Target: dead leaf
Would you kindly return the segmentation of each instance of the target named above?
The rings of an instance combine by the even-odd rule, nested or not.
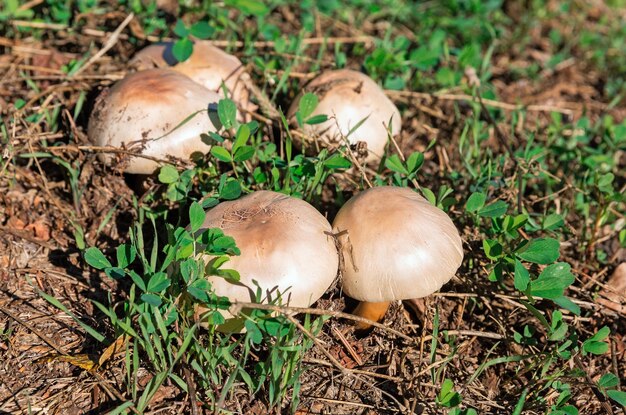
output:
[[[418,318],[423,319],[423,317],[426,313],[426,303],[424,298],[421,298],[417,299],[408,299],[403,301],[403,303],[411,308],[415,313]]]
[[[175,397],[178,392],[178,388],[173,385],[161,385],[157,390],[150,401],[150,404],[153,405],[161,401]],[[143,376],[139,376],[137,381],[137,385],[142,388],[146,387],[154,377],[151,373],[147,373]]]
[[[172,15],[176,15],[178,10],[179,2],[176,0],[157,0],[156,4],[158,8]]]
[[[88,371],[92,371],[97,369],[98,365],[86,354],[70,355],[53,354],[37,359],[35,362],[40,364],[52,362],[67,362],[73,365]]]
[[[62,67],[71,61],[71,59],[60,52],[57,49],[48,47],[47,50],[51,53],[43,55],[39,54],[33,55],[32,60],[32,65],[39,68],[44,69],[60,70]],[[39,70],[35,69],[34,72],[37,75],[50,75],[44,70]]]
[[[99,367],[103,366],[110,358],[123,351],[125,351],[125,346],[128,336],[126,335],[122,335],[117,338],[111,345],[107,347],[100,357],[99,361],[98,363]]]
[[[311,404],[309,408],[305,408],[301,407],[296,410],[295,415],[305,415],[318,414],[322,413],[323,407],[324,409],[324,404],[321,402],[315,402]]]
[[[161,385],[157,390],[150,401],[151,405],[155,405],[160,402],[167,399],[171,399],[175,397],[178,391],[178,388],[172,385]]]
[[[34,234],[35,238],[44,241],[48,241],[50,238],[50,229],[48,225],[40,220],[38,220],[26,226],[24,230],[30,231]]]
[[[477,74],[476,69],[470,66],[469,66],[465,68],[464,74],[467,79],[469,85],[473,87],[478,87],[482,84]]]
[[[138,20],[135,18],[131,20],[129,24],[129,28],[132,34],[137,37],[143,40],[146,36],[144,31],[141,25]],[[158,5],[158,0],[157,3]]]
[[[626,263],[621,263],[614,271],[612,275],[606,283],[606,288],[600,291],[600,296],[596,301],[600,304],[612,310],[622,314],[626,314]]]
[[[17,217],[13,216],[8,219],[7,224],[6,223],[7,228],[11,228],[17,230],[22,230],[25,228],[26,224],[24,221]]]
[[[494,371],[489,371],[484,379],[483,384],[486,390],[488,399],[492,400],[499,395],[499,385],[501,380],[499,376]]]

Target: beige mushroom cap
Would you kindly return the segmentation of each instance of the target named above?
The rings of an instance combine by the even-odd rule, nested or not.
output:
[[[153,69],[130,74],[99,95],[88,123],[88,136],[93,143],[99,146],[125,147],[129,149],[136,149],[142,154],[164,160],[169,156],[187,159],[195,152],[209,152],[210,146],[202,142],[200,135],[207,132],[216,130],[207,113],[209,104],[219,102],[219,96],[201,86],[182,74],[166,69]],[[129,173],[151,174],[160,165],[155,161],[140,157],[132,157],[125,171]],[[110,165],[112,158],[111,154],[102,154],[103,161]]]
[[[211,91],[219,93],[223,97],[227,96],[222,89],[224,84],[228,91],[228,95],[241,109],[252,110],[253,106],[249,99],[250,95],[246,83],[250,82],[250,76],[244,69],[242,62],[236,57],[225,52],[206,41],[195,41],[193,48],[193,52],[189,59],[179,63],[172,53],[173,42],[158,43],[148,46],[137,53],[130,62],[131,67],[140,70],[155,68],[169,68],[184,74]]]
[[[432,294],[453,277],[463,258],[462,241],[454,224],[444,212],[410,189],[397,187],[379,187],[366,190],[351,198],[339,211],[333,223],[335,233],[347,230],[347,234],[339,237],[344,261],[343,270],[343,289],[347,295],[361,301],[378,302],[419,298]]]
[[[235,201],[223,202],[207,212],[202,228],[221,228],[225,234],[234,238],[241,255],[233,257],[221,267],[238,271],[241,277],[239,283],[232,283],[220,277],[210,277],[210,281],[217,295],[244,302],[254,301],[257,284],[263,289],[263,300],[280,298],[283,305],[306,307],[317,301],[328,288],[336,277],[338,268],[338,255],[333,238],[325,232],[331,233],[332,229],[328,221],[313,206],[302,200],[271,191],[257,191]]]
[[[391,126],[391,136],[397,136],[401,130],[401,117],[397,108],[380,87],[370,78],[364,74],[353,70],[343,69],[325,72],[310,82],[305,88],[305,92],[313,92],[319,97],[319,103],[312,115],[326,115],[330,118],[324,123],[304,126],[304,133],[315,139],[319,138],[323,142],[330,145],[344,142],[342,137],[347,137],[350,144],[355,144],[360,141],[367,143],[368,155],[364,161],[368,162],[379,160],[383,153],[388,139],[387,128]],[[292,104],[288,113],[289,118],[294,117],[298,109],[301,94]],[[355,130],[349,134],[363,119],[367,119]]]

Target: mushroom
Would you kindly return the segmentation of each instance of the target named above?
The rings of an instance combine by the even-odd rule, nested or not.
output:
[[[452,278],[463,259],[462,241],[454,224],[444,212],[410,189],[385,186],[366,190],[351,198],[339,211],[333,223],[340,247],[340,256],[343,260],[341,268],[343,291],[349,296],[361,301],[353,314],[379,322],[386,312],[391,301],[420,298],[430,295]],[[371,325],[360,323],[356,327],[360,330],[368,329]]]
[[[187,61],[180,62],[175,58],[172,51],[173,47],[173,42],[165,42],[149,45],[137,53],[130,62],[130,66],[138,70],[142,70],[154,68],[169,68],[186,75],[209,90],[220,93],[221,96],[231,98],[239,108],[245,111],[252,111],[256,108],[250,101],[250,93],[247,85],[251,82],[249,74],[245,72],[243,64],[237,57],[233,56],[214,46],[209,41],[195,41],[193,48],[193,52]],[[228,94],[223,88],[225,84]]]
[[[364,162],[372,162],[380,159],[384,152],[389,132],[393,137],[401,132],[401,117],[397,108],[378,85],[369,77],[357,71],[343,69],[325,72],[310,82],[305,88],[305,92],[313,92],[319,97],[319,103],[311,115],[328,115],[328,120],[323,123],[303,126],[304,133],[314,139],[316,143],[320,142],[324,146],[345,144],[344,136],[352,146],[363,141],[367,146],[367,154]],[[299,102],[302,94],[292,103],[287,116],[293,120],[299,107]]]
[[[161,163],[150,158],[163,159],[173,157],[187,159],[195,152],[206,153],[211,148],[201,140],[200,134],[217,131],[207,113],[209,104],[219,102],[219,96],[196,83],[183,74],[165,69],[153,69],[130,74],[107,90],[98,97],[88,124],[88,134],[90,141],[99,146],[125,147],[129,149],[138,148],[141,154],[148,157],[131,157],[125,169],[126,173],[151,174]],[[113,157],[109,154],[102,153],[101,158],[106,164],[111,164]]]
[[[307,307],[318,300],[336,278],[338,267],[338,255],[329,222],[313,206],[302,200],[271,191],[257,191],[234,201],[222,202],[206,213],[205,220],[199,232],[209,228],[221,228],[226,235],[233,237],[241,255],[232,257],[224,267],[238,271],[241,279],[237,282],[214,276],[208,277],[216,294],[227,297],[232,301],[250,302],[256,300],[257,287],[263,291],[263,301],[280,299],[282,304],[297,307]],[[242,329],[244,320],[232,309],[220,330],[238,332]],[[204,255],[209,262],[212,257]]]

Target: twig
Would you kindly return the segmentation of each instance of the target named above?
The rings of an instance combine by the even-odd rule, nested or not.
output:
[[[366,370],[358,369],[346,369],[354,373],[363,375],[375,378],[378,378],[392,381],[398,383],[403,382],[403,379],[399,377],[374,372],[370,372]],[[303,359],[303,363],[310,363],[322,365],[328,367],[335,367],[330,363],[322,360],[316,359]]]
[[[273,104],[267,97],[261,89],[248,77],[242,77],[242,80],[246,88],[248,88],[257,99],[262,110],[263,114],[272,119],[280,119],[280,113]]]
[[[188,366],[187,358],[185,356],[185,362],[183,365],[183,370],[185,378],[186,383],[188,387],[188,391],[189,403],[191,410],[191,415],[198,415],[198,409],[197,404],[195,387],[193,378]]]
[[[85,282],[81,281],[76,277],[57,270],[44,268],[14,268],[13,271],[17,274],[25,275],[34,274],[41,272],[52,277],[58,278],[65,281],[78,285],[83,288],[89,289],[90,285],[86,284]],[[85,275],[82,277],[86,279]]]
[[[6,308],[2,305],[0,305],[0,311],[30,331],[52,348],[60,355],[65,356],[69,356],[63,349],[58,346],[53,342],[45,335],[37,329],[21,319]]]
[[[492,339],[499,340],[505,339],[505,336],[497,333],[489,332],[484,332],[472,330],[440,330],[440,334],[446,334],[452,336],[467,336],[480,337]],[[424,341],[432,340],[433,336],[432,335],[424,336]]]
[[[535,112],[555,112],[571,116],[573,115],[573,110],[554,106],[542,105],[518,105],[490,99],[483,99],[483,103],[487,106],[510,111],[516,111],[523,110]],[[475,97],[465,94],[432,94],[419,92],[409,91],[385,90],[385,93],[392,98],[397,97],[408,97],[426,100],[430,101],[435,100],[463,101],[470,102],[475,102]]]
[[[348,142],[348,144],[346,147],[347,150],[350,158],[361,174],[362,177],[368,186],[368,188],[370,188],[374,187],[370,180],[369,180],[365,171],[363,167],[354,154]]]
[[[63,30],[67,25],[61,24],[51,23],[39,22],[35,22],[20,20],[12,20],[11,23],[16,27],[24,27],[40,29],[59,30]]]
[[[78,70],[68,77],[70,79],[80,74],[81,73],[99,59],[109,50],[116,44],[119,39],[121,33],[124,29],[131,21],[134,17],[134,13],[131,12],[111,35],[103,47],[94,55],[81,67]]]
[[[25,240],[39,245],[51,250],[55,249],[57,247],[47,242],[37,238],[25,230],[15,229],[2,225],[0,225],[0,233],[7,233],[12,235],[15,237],[20,238]]]
[[[337,404],[341,405],[356,406],[360,407],[365,408],[375,409],[376,407],[372,405],[342,400],[334,399],[327,398],[315,396],[307,396],[307,398],[308,398],[329,403]]]
[[[51,73],[52,75],[46,75],[32,76],[28,77],[29,81],[61,81],[66,80],[66,75],[60,73],[60,71],[56,71],[52,69],[40,69],[31,65],[20,65],[15,68],[20,69]],[[91,80],[97,80],[116,81],[124,78],[124,76],[122,72],[115,74],[84,75],[77,77],[73,77],[72,80],[77,83],[79,82]],[[0,81],[0,85],[3,85],[17,83],[23,83],[27,81],[26,78],[19,77],[17,78],[13,78]],[[0,68],[10,67],[11,66],[0,63]]]
[[[335,336],[336,336],[346,349],[349,353],[358,366],[363,366],[363,361],[359,355],[349,343],[343,334],[340,330],[333,326],[331,330]]]
[[[44,0],[32,0],[27,2],[26,2],[19,6],[17,10],[20,11],[25,11],[31,9],[44,2]]]
[[[347,313],[336,311],[312,308],[296,307],[283,306],[236,301],[232,304],[244,308],[267,310],[278,312],[285,315],[296,313],[300,313],[323,316],[324,315],[341,318],[353,321],[370,324],[413,343],[415,339],[396,330],[374,321]]]
[[[75,152],[82,151],[87,151],[99,153],[113,153],[131,156],[133,157],[142,158],[160,163],[164,163],[173,164],[177,163],[186,164],[184,160],[180,159],[165,159],[147,155],[132,150],[113,147],[114,146],[103,146],[81,145],[60,145],[62,146],[48,147],[45,149],[51,153],[65,151],[71,151]]]
[[[617,379],[617,390],[623,390],[622,385],[619,374],[620,374],[618,366],[617,355],[617,350],[616,340],[612,337],[610,341],[611,353],[611,357],[613,373]],[[626,405],[620,405],[622,410],[622,414],[626,414]]]

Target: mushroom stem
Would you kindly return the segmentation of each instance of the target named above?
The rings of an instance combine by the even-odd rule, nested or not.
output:
[[[390,305],[390,301],[382,302],[368,302],[364,301],[360,302],[353,312],[354,315],[378,322],[378,321],[382,320]],[[356,322],[356,330],[362,331],[370,329],[373,325],[363,322]]]

